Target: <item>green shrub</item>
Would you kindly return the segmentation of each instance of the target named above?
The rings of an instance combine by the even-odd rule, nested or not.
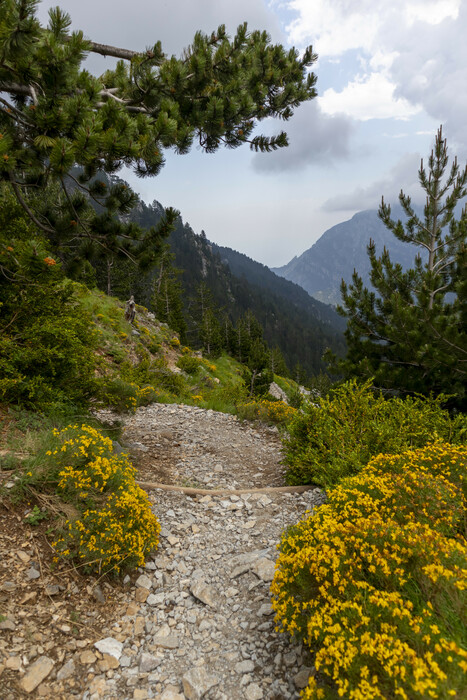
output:
[[[467,418],[462,415],[452,418],[441,406],[443,396],[436,399],[414,398],[396,398],[384,399],[382,395],[371,390],[371,381],[359,386],[356,381],[350,381],[333,390],[326,398],[317,398],[317,405],[307,402],[301,411],[297,412],[289,427],[289,435],[284,438],[285,461],[288,466],[287,481],[292,484],[316,483],[325,486],[330,486],[342,478],[356,473],[363,468],[373,456],[383,453],[395,454],[409,448],[421,447],[431,441],[438,438],[454,443],[464,442],[467,437]]]
[[[24,407],[48,411],[64,404],[82,406],[86,404],[95,389],[94,371],[95,361],[93,352],[96,342],[96,336],[90,315],[84,311],[75,293],[76,286],[65,279],[55,259],[48,256],[40,241],[28,241],[12,240],[10,246],[0,242],[0,264],[2,271],[0,278],[1,317],[0,326],[0,400]]]
[[[160,393],[152,385],[140,386],[134,382],[130,382],[119,377],[100,379],[99,386],[98,397],[103,404],[112,408],[119,412],[133,412],[138,406],[145,405],[159,401]]]
[[[308,700],[323,698],[404,698],[411,699],[463,697],[467,667],[467,613],[465,601],[467,586],[467,557],[465,511],[465,493],[467,481],[467,448],[438,442],[420,449],[397,455],[379,455],[358,475],[346,480],[329,494],[329,502],[318,508],[315,514],[284,533],[272,588],[274,609],[281,627],[315,652],[314,663],[320,675],[320,684],[313,677],[302,697]]]
[[[182,370],[188,374],[193,375],[196,373],[201,365],[201,362],[200,358],[184,354],[180,357],[177,362],[177,366]]]

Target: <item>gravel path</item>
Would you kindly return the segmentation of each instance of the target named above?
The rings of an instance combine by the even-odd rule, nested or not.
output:
[[[178,491],[153,490],[148,494],[162,526],[158,554],[132,577],[127,577],[121,603],[113,620],[86,648],[67,653],[59,663],[50,655],[53,665],[39,685],[57,697],[78,697],[84,700],[110,699],[215,700],[289,700],[297,698],[313,669],[309,657],[285,636],[276,632],[268,593],[281,532],[326,498],[318,488],[301,494],[282,493],[190,496]],[[158,404],[142,408],[126,419],[121,446],[133,454],[141,480],[209,489],[243,489],[284,485],[279,438],[275,429],[255,428],[228,415],[186,406]],[[109,413],[99,417],[112,420]]]

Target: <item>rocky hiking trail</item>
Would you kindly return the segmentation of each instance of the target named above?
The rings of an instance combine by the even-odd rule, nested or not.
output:
[[[307,653],[275,629],[269,591],[281,532],[326,499],[321,489],[310,489],[303,492],[284,492],[284,469],[281,463],[281,444],[275,428],[253,426],[226,414],[182,405],[152,404],[124,417],[104,411],[98,417],[105,422],[125,421],[121,440],[114,447],[130,453],[142,484],[164,484],[179,490],[145,486],[162,527],[158,551],[140,569],[121,583],[88,580],[71,571],[52,571],[50,547],[44,532],[26,534],[10,526],[21,519],[21,512],[0,511],[1,544],[0,577],[0,608],[8,612],[0,624],[0,696],[5,700],[29,697],[135,700],[158,697],[162,700],[267,700],[294,700],[314,669]]]

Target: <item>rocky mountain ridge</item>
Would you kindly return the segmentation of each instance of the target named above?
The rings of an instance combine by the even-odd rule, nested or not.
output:
[[[371,286],[369,277],[370,267],[367,250],[370,239],[374,241],[379,256],[385,247],[389,250],[392,260],[401,263],[404,269],[411,266],[416,252],[413,247],[400,241],[387,229],[379,218],[376,210],[366,210],[356,214],[349,220],[336,225],[326,231],[313,246],[283,266],[271,269],[277,274],[303,287],[312,297],[327,304],[338,305],[341,300],[340,289],[341,279],[350,282],[355,268],[362,278],[365,286]],[[402,217],[401,207],[395,207],[393,211],[394,218]]]

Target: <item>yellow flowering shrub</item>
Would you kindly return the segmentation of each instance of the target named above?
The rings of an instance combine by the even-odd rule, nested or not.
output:
[[[356,700],[375,698],[463,698],[467,668],[467,550],[465,512],[467,448],[437,442],[424,448],[397,455],[378,455],[356,476],[346,480],[329,494],[329,501],[318,509],[315,514],[284,533],[272,589],[276,620],[280,626],[309,646],[315,653],[315,664],[321,680],[311,679],[303,694],[304,699],[341,697]]]
[[[100,388],[100,398],[103,404],[111,407],[119,411],[128,412],[134,412],[138,406],[144,406],[160,400],[161,390],[153,385],[145,384],[141,385],[134,381],[130,381],[119,377],[113,378],[105,378],[101,381]]]
[[[71,425],[61,431],[53,431],[57,441],[57,447],[47,453],[52,462],[50,476],[57,479],[56,491],[65,500],[74,504],[80,514],[76,519],[66,522],[62,532],[53,545],[62,557],[85,565],[87,570],[102,572],[112,570],[117,572],[122,569],[142,565],[147,554],[157,547],[160,529],[159,522],[152,512],[150,503],[146,494],[135,482],[135,470],[125,454],[114,454],[112,442],[93,427],[85,425]]]
[[[251,420],[258,420],[269,423],[278,424],[286,424],[290,422],[297,412],[296,409],[281,401],[270,401],[266,399],[258,400],[252,399],[238,404],[237,409],[238,414],[241,418]]]

